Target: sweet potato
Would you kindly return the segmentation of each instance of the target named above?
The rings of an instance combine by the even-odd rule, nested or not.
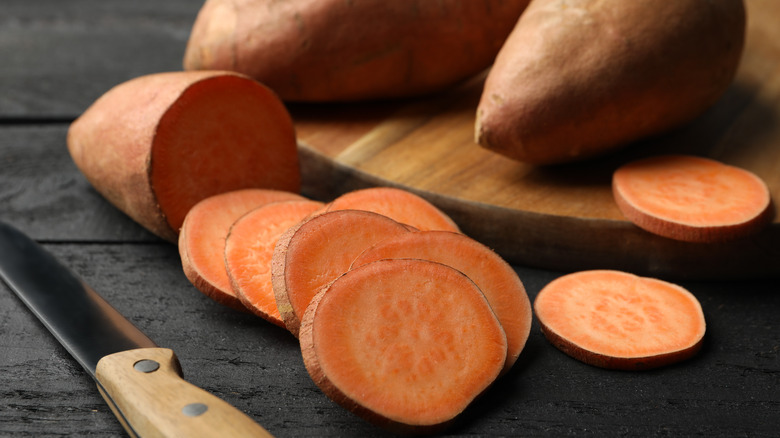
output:
[[[114,87],[98,99],[70,126],[67,139],[69,151],[75,163],[95,189],[122,211],[153,233],[175,243],[186,213],[199,201],[209,196],[243,188],[264,188],[295,192],[300,191],[300,175],[295,134],[290,116],[279,98],[266,87],[245,76],[229,72],[201,71],[157,73],[133,79]]]
[[[619,208],[627,218],[641,228],[658,235],[678,240],[693,242],[717,242],[735,239],[756,233],[769,224],[774,216],[774,211],[769,190],[765,182],[751,172],[710,159],[700,157],[680,155],[665,155],[647,158],[627,163],[614,171],[612,183],[614,197]]]
[[[478,242],[462,234],[446,231],[421,231],[403,234],[381,241],[363,252],[352,264],[353,268],[378,260],[401,258],[422,259],[445,264],[467,275],[482,291],[502,325],[507,337],[507,357],[502,373],[509,371],[518,358],[529,336],[532,319],[531,304],[522,282],[513,268],[492,250]]]
[[[640,277],[620,271],[595,270],[577,272],[560,277],[544,287],[535,298],[534,309],[544,334],[551,343],[567,354],[581,361],[595,366],[612,369],[639,370],[659,367],[687,359],[695,355],[701,347],[706,328],[703,312],[697,298],[682,287],[656,279]]]
[[[271,203],[252,210],[235,221],[230,227],[224,246],[224,262],[233,291],[248,310],[278,326],[285,327],[278,309],[271,282],[271,262],[274,249],[279,237],[288,229],[322,207],[323,203],[310,200],[295,200]],[[221,258],[219,253],[213,253],[214,258]]]
[[[238,310],[247,310],[236,295],[230,282],[224,259],[226,239],[230,228],[237,219],[252,210],[266,204],[288,200],[301,200],[306,199],[296,193],[264,189],[242,189],[208,197],[202,200],[192,207],[185,217],[178,240],[178,247],[184,273],[193,285],[204,294],[218,302]]]
[[[348,209],[354,209],[370,211],[387,216],[397,221],[411,226],[420,231],[435,230],[441,230],[459,232],[459,228],[450,217],[425,199],[415,194],[405,190],[387,187],[374,187],[345,193],[332,201],[325,206],[324,211],[332,211]]]
[[[299,335],[300,321],[310,301],[320,289],[349,269],[354,259],[363,251],[379,241],[403,233],[411,232],[408,227],[385,216],[372,212],[357,210],[340,210],[316,215],[290,228],[279,238],[273,254],[272,263],[272,285],[278,308],[287,329],[295,336]]]
[[[368,0],[353,1],[335,0],[308,0],[286,1],[264,0],[207,0],[198,14],[186,48],[183,64],[186,70],[221,69],[244,73],[271,87],[286,101],[338,101],[406,97],[439,91],[478,73],[489,66],[529,0],[408,0],[404,1]]]
[[[499,53],[487,78],[478,108],[475,132],[476,141],[484,147],[511,158],[533,164],[549,164],[578,160],[618,148],[638,139],[663,132],[690,121],[716,102],[732,81],[740,60],[745,38],[746,16],[743,0],[684,0],[662,1],[590,0],[534,0],[525,11]]]
[[[504,364],[506,356],[506,336],[480,289],[461,272],[442,264],[419,260],[395,259],[372,262],[345,273],[316,295],[303,318],[300,340],[304,363],[313,380],[331,399],[364,418],[383,426],[411,431],[444,426],[460,413],[496,379]]]

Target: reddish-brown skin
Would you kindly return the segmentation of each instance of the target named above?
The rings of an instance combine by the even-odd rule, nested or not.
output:
[[[705,0],[645,1],[606,0],[535,0],[529,5],[499,53],[487,78],[477,113],[475,139],[481,146],[511,158],[532,164],[553,164],[578,160],[618,148],[638,139],[665,131],[692,120],[715,102],[732,82],[738,66],[744,43],[746,16],[743,0]]]
[[[274,89],[286,101],[337,101],[404,97],[439,91],[480,72],[489,66],[529,0],[411,0],[397,1],[375,0],[301,0],[289,1],[267,0],[207,0],[194,23],[184,58],[184,69],[226,69],[245,73]]]
[[[214,76],[215,72],[198,72],[183,80],[179,75],[149,75],[118,85],[96,100],[71,126],[68,133],[68,145],[71,156],[77,166],[97,190],[113,204],[155,234],[169,241],[174,241],[177,233],[168,226],[163,213],[156,208],[148,208],[157,204],[150,182],[150,146],[153,141],[157,122],[182,92],[194,82]]]

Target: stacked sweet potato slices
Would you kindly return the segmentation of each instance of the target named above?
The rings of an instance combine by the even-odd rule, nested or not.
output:
[[[387,427],[416,430],[434,430],[449,423],[516,361],[529,335],[532,318],[531,304],[523,284],[512,267],[490,249],[463,234],[449,217],[420,196],[395,188],[371,188],[348,193],[326,204],[288,192],[264,189],[246,189],[209,197],[195,205],[186,216],[180,233],[179,246],[185,276],[203,293],[222,304],[249,311],[287,330],[299,338],[305,366],[318,386],[335,401],[368,420]]]

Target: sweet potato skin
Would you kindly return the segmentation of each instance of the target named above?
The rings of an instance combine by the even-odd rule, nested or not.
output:
[[[398,2],[382,0],[306,0],[286,1],[264,0],[207,0],[193,25],[183,61],[184,69],[225,69],[244,73],[267,85],[287,101],[341,101],[412,96],[438,91],[476,74],[489,66],[529,0],[411,0]]]
[[[476,141],[484,147],[514,159],[533,164],[551,164],[579,160],[617,148],[644,137],[663,132],[690,121],[714,103],[732,82],[740,60],[745,38],[746,14],[743,0],[682,0],[663,2],[609,0],[535,0],[527,9],[508,38],[488,76],[478,109],[475,131]]]
[[[177,235],[168,225],[162,212],[147,206],[156,205],[156,199],[151,187],[149,146],[153,141],[156,123],[179,95],[193,82],[214,76],[216,72],[197,72],[187,81],[182,81],[178,75],[166,74],[143,76],[115,86],[95,101],[69,128],[67,142],[72,159],[88,180],[107,200],[158,236],[173,242]],[[90,145],[103,145],[96,148]],[[143,111],[138,110],[143,104]]]

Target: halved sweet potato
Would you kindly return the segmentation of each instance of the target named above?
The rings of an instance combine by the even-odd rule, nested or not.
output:
[[[289,113],[275,94],[262,84],[238,73],[213,71],[156,73],[136,78],[112,88],[91,105],[70,127],[67,139],[68,147],[74,162],[98,192],[118,208],[153,233],[171,242],[176,242],[185,215],[198,201],[213,195],[243,188],[264,188],[296,192],[300,191],[300,175],[295,134]]]

